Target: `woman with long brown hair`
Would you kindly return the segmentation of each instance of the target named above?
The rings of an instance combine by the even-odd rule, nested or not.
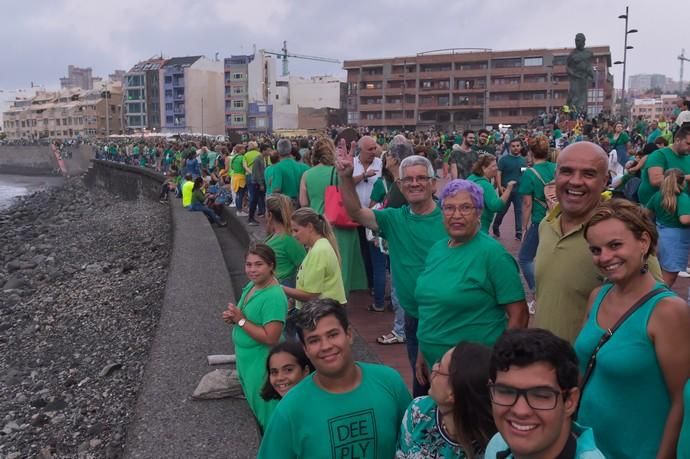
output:
[[[291,199],[281,194],[272,194],[266,200],[266,226],[268,234],[265,243],[272,248],[276,256],[276,277],[281,284],[290,287],[295,287],[297,270],[306,256],[306,249],[292,236],[292,224],[291,220],[293,211]]]

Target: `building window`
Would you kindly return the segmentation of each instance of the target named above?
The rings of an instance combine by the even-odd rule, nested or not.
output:
[[[136,86],[143,86],[143,76],[141,75],[129,75],[127,78],[127,86],[131,87]]]
[[[232,75],[232,79],[236,80],[240,80],[244,79],[244,74],[242,73],[233,73]]]
[[[142,91],[138,89],[128,89],[127,94],[127,99],[130,100],[140,100],[142,97]]]
[[[560,55],[556,56],[553,56],[553,65],[566,65],[567,61],[567,55]]]
[[[232,93],[238,95],[244,94],[244,88],[241,86],[236,86],[232,88]]]
[[[142,120],[141,116],[137,115],[135,116],[129,116],[128,119],[128,125],[131,126],[139,126],[142,124]]]
[[[172,89],[166,89],[165,92],[165,97],[172,97],[173,93],[172,94]]]
[[[524,60],[524,66],[543,66],[543,57],[525,57]]]
[[[142,104],[140,103],[129,103],[128,106],[128,113],[141,113],[142,111]]]
[[[512,58],[496,59],[492,61],[492,68],[507,68],[522,67],[522,59],[518,57],[516,58]]]
[[[164,81],[166,85],[167,84],[171,84],[172,82],[172,77],[170,76],[166,76]]]
[[[238,115],[234,115],[233,118],[233,123],[240,124],[241,124],[245,123],[245,119],[244,116]]]
[[[233,108],[238,109],[243,109],[244,107],[244,101],[242,100],[234,100],[232,103]]]

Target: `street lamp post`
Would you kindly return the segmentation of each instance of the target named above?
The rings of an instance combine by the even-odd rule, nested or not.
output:
[[[636,29],[628,29],[629,15],[629,8],[630,7],[626,6],[625,14],[619,15],[618,19],[624,19],[625,23],[624,51],[623,61],[617,61],[613,64],[622,64],[623,68],[622,97],[622,105],[621,110],[623,117],[627,114],[625,97],[626,87],[626,78],[627,56],[627,49],[633,49],[633,46],[628,46],[628,35],[632,33],[636,33],[639,31]]]

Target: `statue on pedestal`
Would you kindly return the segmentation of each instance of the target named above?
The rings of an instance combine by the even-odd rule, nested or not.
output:
[[[585,35],[579,32],[575,38],[576,47],[570,54],[567,59],[567,73],[569,78],[570,86],[567,100],[567,104],[572,112],[579,114],[587,112],[587,92],[594,78],[592,63],[593,63],[593,54],[591,50],[585,49]]]

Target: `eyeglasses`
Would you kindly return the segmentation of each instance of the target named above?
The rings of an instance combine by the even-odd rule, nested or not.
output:
[[[414,177],[403,177],[403,178],[399,180],[405,185],[410,185],[414,183],[415,181],[420,184],[424,185],[428,183],[432,178],[433,177],[425,176],[418,176]]]
[[[537,387],[525,389],[520,389],[500,384],[489,384],[490,394],[492,402],[497,405],[511,407],[516,404],[520,396],[524,397],[527,403],[532,409],[539,410],[553,410],[557,406],[559,397],[563,395],[565,391],[559,391],[549,387]]]
[[[431,372],[434,373],[444,376],[449,376],[449,373],[442,372],[440,369],[441,365],[441,361],[439,360],[438,360],[432,365]]]
[[[449,216],[453,216],[457,211],[463,216],[467,216],[473,213],[476,207],[468,205],[455,206],[449,205],[444,205],[441,209],[444,215]]]

